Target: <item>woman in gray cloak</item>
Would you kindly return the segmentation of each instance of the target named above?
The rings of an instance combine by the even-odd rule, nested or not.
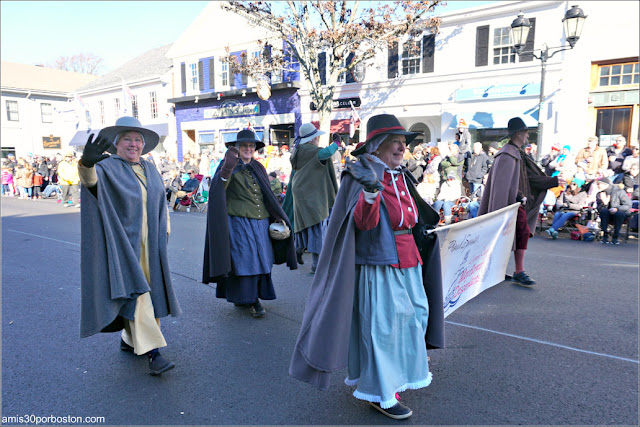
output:
[[[150,374],[158,375],[171,369],[176,365],[160,355],[158,348],[167,346],[161,330],[159,318],[180,315],[180,309],[172,285],[167,253],[167,243],[169,232],[168,213],[163,181],[155,166],[140,157],[154,149],[159,140],[158,134],[142,127],[139,121],[132,117],[121,117],[116,121],[116,125],[102,129],[94,142],[92,133],[85,147],[78,167],[82,184],[81,237],[81,287],[82,291],[81,338],[101,332],[121,331],[120,350],[148,356]],[[105,151],[116,154],[108,156]]]
[[[438,243],[434,232],[428,238],[425,230],[438,224],[438,215],[418,194],[415,188],[416,183],[409,171],[401,166],[405,147],[417,134],[405,131],[394,115],[382,114],[370,118],[367,125],[367,140],[353,152],[360,158],[343,172],[340,187],[333,210],[289,370],[290,375],[327,390],[331,371],[348,367],[347,385],[355,386],[354,397],[367,401],[377,410],[394,419],[404,419],[412,415],[412,411],[398,401],[398,393],[408,389],[419,389],[429,385],[432,376],[428,368],[427,347],[440,348],[444,346],[444,315]]]

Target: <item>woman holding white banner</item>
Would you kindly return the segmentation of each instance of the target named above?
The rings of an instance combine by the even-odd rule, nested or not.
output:
[[[373,408],[394,419],[404,419],[412,416],[412,411],[398,401],[398,393],[408,389],[417,389],[429,386],[431,379],[427,360],[427,347],[440,348],[444,346],[444,315],[439,253],[436,234],[427,239],[425,230],[437,226],[439,216],[418,194],[415,188],[416,182],[406,168],[401,167],[406,144],[415,138],[416,133],[406,132],[394,115],[382,114],[370,118],[367,125],[367,140],[353,152],[359,160],[345,169],[328,228],[290,368],[290,375],[327,390],[331,371],[348,367],[347,385],[356,386],[354,397],[369,402]]]

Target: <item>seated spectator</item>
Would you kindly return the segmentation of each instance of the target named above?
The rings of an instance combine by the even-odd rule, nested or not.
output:
[[[611,179],[613,184],[617,184],[621,182],[624,174],[624,171],[622,167],[625,159],[629,153],[626,149],[626,139],[622,136],[618,136],[613,145],[607,149],[608,160],[609,162],[608,168],[613,172]]]
[[[630,167],[629,171],[625,172],[622,182],[623,186],[629,197],[633,200],[638,200],[638,195],[639,175],[640,165],[637,163],[633,163]]]
[[[541,158],[540,163],[544,170],[546,175],[551,176],[554,171],[550,166],[550,163],[556,159],[561,153],[561,146],[559,143],[555,143],[551,149],[551,153],[545,155]]]
[[[568,186],[567,190],[560,195],[556,202],[556,212],[553,219],[552,226],[545,232],[554,239],[558,238],[558,230],[565,225],[567,221],[579,215],[582,208],[586,207],[587,203],[587,193],[580,188],[575,182],[571,182]]]
[[[423,177],[424,170],[427,165],[424,157],[422,148],[418,145],[413,149],[413,153],[409,159],[404,162],[406,162],[406,166],[416,180],[416,181],[420,182]]]
[[[444,157],[438,147],[431,147],[430,159],[425,169],[423,180],[428,176],[431,183],[435,182],[436,188],[436,192],[440,185],[441,177],[439,170],[440,164]]]
[[[442,209],[443,209],[445,224],[451,224],[452,208],[458,199],[462,196],[461,191],[461,184],[458,179],[455,170],[450,170],[447,176],[447,180],[442,183],[437,199],[432,206],[437,213]]]
[[[194,169],[189,169],[187,173],[189,179],[183,184],[181,189],[176,192],[172,192],[170,202],[170,206],[172,206],[173,210],[177,210],[178,206],[177,201],[181,199],[198,188],[200,183],[196,177],[195,179],[196,174]]]
[[[622,170],[626,172],[630,170],[632,164],[639,164],[639,148],[638,143],[633,143],[629,150],[629,154],[625,158],[622,166]]]
[[[619,244],[619,233],[627,213],[631,208],[631,201],[624,190],[612,184],[609,178],[601,178],[594,184],[597,186],[598,192],[596,197],[598,214],[601,220],[601,227],[603,234],[601,243],[608,244],[609,240],[608,225],[612,219],[614,223],[614,230],[611,243],[615,245]]]
[[[550,176],[554,177],[559,175],[562,173],[566,178],[566,176],[575,174],[577,168],[574,160],[570,154],[571,148],[569,145],[565,145],[562,149],[562,152],[549,164],[549,168],[552,172]]]
[[[588,138],[587,146],[579,151],[576,157],[575,162],[578,167],[582,167],[585,171],[587,179],[596,179],[605,176],[605,172],[608,167],[608,160],[606,150],[598,146],[598,138],[594,136]]]
[[[433,204],[439,185],[439,176],[436,172],[435,174],[424,173],[422,180],[416,187],[416,189],[420,196],[429,204]]]
[[[458,146],[454,144],[449,144],[449,155],[443,158],[440,164],[439,168],[441,172],[441,175],[444,180],[447,180],[450,172],[453,171],[456,175],[457,180],[461,183],[462,177],[462,171],[464,164],[465,159],[464,154],[460,153]]]

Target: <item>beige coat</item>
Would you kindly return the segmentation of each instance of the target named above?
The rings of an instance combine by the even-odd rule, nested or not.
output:
[[[576,165],[580,165],[581,162],[585,161],[591,157],[591,161],[587,163],[587,167],[585,170],[586,174],[590,175],[594,175],[599,170],[606,170],[608,167],[608,159],[607,154],[605,149],[601,147],[596,148],[593,153],[592,153],[587,146],[579,151],[575,161]]]

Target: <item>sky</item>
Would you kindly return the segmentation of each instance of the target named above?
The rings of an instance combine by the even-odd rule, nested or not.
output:
[[[100,74],[108,73],[146,51],[175,42],[207,5],[207,1],[15,1],[1,0],[0,5],[0,56],[2,61],[34,65],[39,64],[52,65],[56,58],[82,53],[91,53],[104,59]],[[492,3],[496,1],[455,1],[448,1],[446,6],[436,8],[436,12],[457,10]]]

